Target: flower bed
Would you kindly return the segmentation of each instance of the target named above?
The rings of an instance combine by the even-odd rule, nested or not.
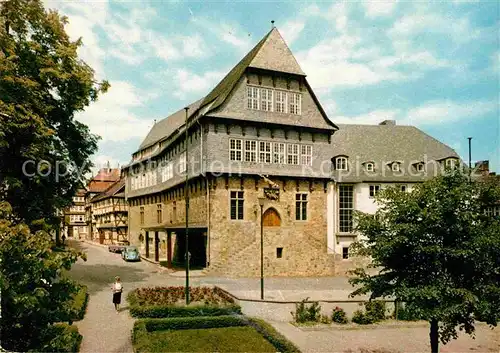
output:
[[[139,288],[129,293],[128,298],[130,305],[130,313],[133,317],[146,318],[190,317],[203,316],[215,316],[230,315],[235,313],[240,314],[241,310],[240,306],[235,303],[233,299],[217,287],[190,287],[190,306],[185,306],[185,287],[155,287],[153,288]]]

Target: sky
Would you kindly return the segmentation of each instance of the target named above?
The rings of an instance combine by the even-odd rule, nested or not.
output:
[[[83,44],[78,55],[94,69],[97,78],[109,80],[110,90],[75,118],[88,125],[93,133],[100,135],[99,150],[92,159],[97,167],[110,163],[114,167],[128,163],[154,123],[206,95],[241,58],[270,30],[272,19],[291,49],[328,116],[335,123],[377,124],[386,119],[396,120],[397,124],[414,125],[455,149],[464,161],[468,161],[468,137],[472,137],[472,161],[489,160],[491,170],[500,172],[500,82],[499,3],[495,1],[349,1],[345,2],[305,1],[200,1],[186,2],[177,0],[131,1],[70,1],[44,0],[46,8],[56,9],[68,17],[67,32],[73,40],[82,37]]]

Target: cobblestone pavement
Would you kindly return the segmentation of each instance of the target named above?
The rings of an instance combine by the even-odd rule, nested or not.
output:
[[[364,352],[391,353],[430,352],[429,333],[429,327],[423,323],[410,324],[406,327],[383,327],[360,329],[345,329],[323,328],[314,329],[308,328],[300,329],[288,323],[280,323],[272,322],[274,327],[292,341],[304,352]],[[440,344],[440,352],[482,352],[500,352],[500,328],[491,330],[488,326],[481,324],[476,327],[476,338],[474,339],[465,334],[461,333],[458,338],[445,345]]]

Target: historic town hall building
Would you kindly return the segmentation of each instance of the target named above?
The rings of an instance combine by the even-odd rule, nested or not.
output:
[[[412,126],[397,126],[390,120],[374,126],[351,125],[339,126],[330,121],[307,81],[306,77],[277,29],[273,28],[222,80],[208,95],[155,124],[124,170],[126,175],[125,194],[129,207],[129,239],[147,256],[166,260],[170,265],[184,264],[186,212],[185,183],[186,169],[189,175],[189,250],[191,254],[191,266],[205,267],[207,272],[233,276],[257,276],[260,272],[260,227],[262,206],[264,231],[264,270],[266,276],[333,275],[349,259],[348,246],[355,238],[352,228],[353,210],[373,211],[373,197],[382,185],[398,184],[403,190],[422,180],[443,165],[460,162],[456,152]],[[187,147],[184,141],[188,129]]]

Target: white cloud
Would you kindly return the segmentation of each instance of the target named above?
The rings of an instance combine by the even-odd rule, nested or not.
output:
[[[196,95],[207,94],[209,90],[213,88],[218,81],[224,76],[225,72],[213,71],[209,71],[200,75],[196,74],[185,69],[180,69],[176,71],[174,81],[178,88],[174,92],[175,96],[182,99],[186,98],[188,94],[192,94]]]
[[[385,120],[396,120],[397,115],[399,114],[399,110],[375,110],[370,112],[363,114],[355,116],[338,116],[330,117],[334,123],[343,124],[364,124],[375,125],[380,123]]]
[[[406,114],[405,121],[410,124],[419,125],[430,125],[454,122],[464,119],[469,119],[478,118],[495,111],[498,111],[498,103],[491,101],[480,101],[458,102],[451,101],[433,101],[419,107],[412,109]]]
[[[108,141],[121,141],[136,137],[143,138],[147,133],[149,129],[145,121],[138,118],[131,110],[142,105],[142,95],[129,83],[125,81],[112,81],[111,86],[107,93],[102,95],[97,102],[92,103],[84,112],[77,114],[76,119],[89,126],[92,132],[101,136],[103,142]]]
[[[366,11],[367,16],[373,18],[373,17],[386,16],[391,14],[394,10],[398,1],[396,0],[365,0],[364,4]]]
[[[213,19],[193,17],[190,19],[194,25],[202,28],[205,32],[209,32],[216,36],[218,39],[228,43],[242,50],[246,50],[250,47],[251,43],[251,35],[247,32],[242,29],[236,24],[229,24],[226,22],[214,21]]]
[[[300,34],[303,30],[305,26],[305,22],[303,21],[296,20],[292,20],[287,22],[283,25],[283,29],[280,29],[280,33],[281,33],[286,43],[290,46],[291,46],[294,41],[298,38]]]

